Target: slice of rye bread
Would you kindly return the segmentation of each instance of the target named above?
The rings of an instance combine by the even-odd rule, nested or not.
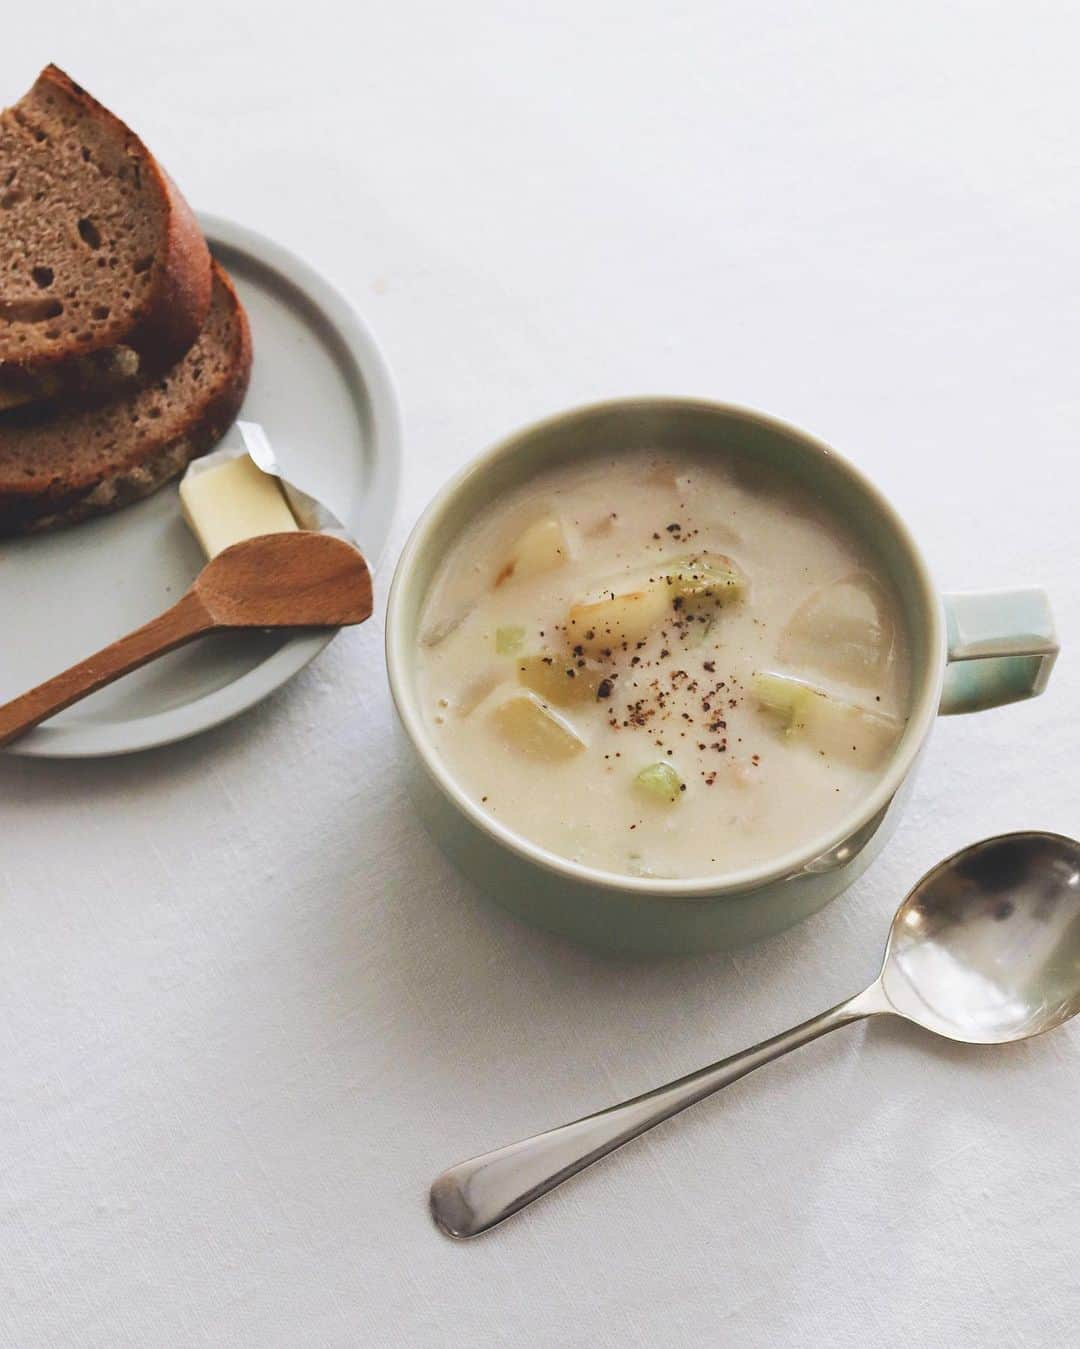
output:
[[[123,506],[148,495],[181,472],[190,460],[208,451],[224,435],[240,408],[250,376],[252,349],[248,322],[228,275],[215,263],[212,304],[207,320],[194,346],[172,369],[153,379],[144,376],[136,389],[103,401],[56,408],[41,404],[0,413],[0,537],[64,526]]]
[[[97,388],[131,377],[140,364],[156,372],[173,364],[197,338],[211,303],[210,255],[192,211],[144,145],[127,127],[55,66],[49,65],[20,102],[0,114],[0,408],[29,399]]]

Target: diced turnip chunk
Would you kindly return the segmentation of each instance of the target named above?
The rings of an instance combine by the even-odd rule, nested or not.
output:
[[[760,672],[753,676],[752,689],[760,707],[774,717],[788,736],[801,740],[810,748],[837,762],[845,761],[859,768],[870,769],[878,767],[892,750],[901,730],[900,723],[895,719],[841,700],[801,680],[774,673]]]
[[[498,702],[492,711],[491,716],[498,730],[512,748],[536,761],[556,762],[570,758],[586,749],[585,742],[567,719],[549,707],[530,690],[516,690]]]
[[[675,592],[668,584],[666,578],[657,578],[646,582],[637,588],[620,594],[609,591],[602,599],[573,605],[569,612],[567,634],[571,646],[581,645],[586,652],[594,653],[646,639],[671,614]]]
[[[511,580],[522,580],[542,574],[564,563],[569,555],[564,531],[559,520],[554,517],[545,517],[526,528],[517,538],[507,560],[500,569],[494,581],[497,587]]]
[[[426,647],[436,647],[442,644],[445,640],[456,632],[470,615],[475,607],[475,603],[470,603],[458,609],[447,618],[436,621],[421,634],[421,644]]]
[[[854,686],[869,688],[879,686],[888,668],[894,644],[894,630],[886,597],[872,577],[860,572],[814,593],[794,613],[783,633],[779,647],[780,658],[787,664],[817,672]]]
[[[521,657],[516,663],[519,682],[532,690],[545,701],[560,706],[577,706],[596,701],[602,676],[600,671],[589,667],[579,668],[575,659],[550,653]]]

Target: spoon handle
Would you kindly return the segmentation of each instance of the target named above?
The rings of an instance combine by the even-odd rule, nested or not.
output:
[[[576,1121],[458,1164],[437,1178],[430,1193],[432,1214],[438,1226],[450,1236],[462,1238],[475,1236],[507,1218],[613,1150],[761,1066],[841,1026],[890,1009],[877,982],[862,993],[781,1034],[655,1090]]]
[[[188,591],[177,603],[149,622],[89,657],[0,707],[0,746],[5,745],[42,721],[142,665],[210,630],[215,625],[195,591]]]

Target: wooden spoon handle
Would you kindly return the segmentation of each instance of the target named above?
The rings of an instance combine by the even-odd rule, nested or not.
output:
[[[0,707],[0,747],[7,744],[42,721],[133,670],[211,630],[216,625],[196,593],[191,589],[176,604],[154,619],[91,656]]]

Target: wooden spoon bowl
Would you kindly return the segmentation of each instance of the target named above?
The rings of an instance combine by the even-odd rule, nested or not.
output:
[[[213,558],[197,577],[188,594],[195,596],[216,627],[336,627],[362,623],[372,613],[372,589],[370,573],[361,552],[352,544],[333,535],[310,532],[291,532],[261,536],[235,544]]]

